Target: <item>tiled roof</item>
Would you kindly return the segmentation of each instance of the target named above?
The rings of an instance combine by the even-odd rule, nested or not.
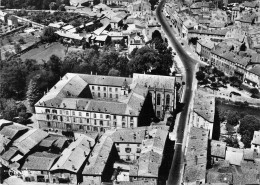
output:
[[[254,131],[254,134],[253,139],[251,143],[253,144],[260,145],[260,131]]]
[[[211,140],[211,156],[219,157],[221,158],[225,158],[226,144],[227,143],[219,141],[213,140]]]
[[[206,173],[206,164],[198,164],[200,165],[196,165],[186,166],[185,169],[184,176],[183,178],[184,182],[196,182],[198,180],[205,179]]]
[[[244,4],[245,7],[254,8],[257,6],[258,6],[257,1],[249,2],[250,1],[245,1]]]
[[[14,141],[13,145],[17,147],[21,153],[26,154],[34,147],[39,144],[42,140],[48,136],[48,133],[39,129],[32,129],[30,130]]]
[[[205,178],[206,165],[207,161],[207,157],[208,137],[209,131],[201,128],[191,127],[190,132],[190,136],[188,140],[188,144],[185,156],[186,158],[186,167],[184,175],[185,179],[184,179],[187,183],[187,181],[192,182],[197,178],[198,179]]]
[[[77,138],[77,140],[71,143],[68,148],[67,148],[63,151],[61,156],[51,169],[51,171],[60,170],[66,170],[75,173],[77,173],[85,161],[90,151],[90,147],[92,147],[91,140],[83,134]]]
[[[208,48],[209,49],[213,49],[215,44],[213,44],[215,43],[210,40],[202,39],[198,40],[198,42],[203,46]]]
[[[39,171],[49,171],[52,166],[53,165],[55,160],[60,156],[56,154],[53,154],[45,152],[37,152],[35,153],[30,155],[26,158],[25,162],[21,168],[22,169],[34,170]]]
[[[10,139],[9,139],[5,136],[1,134],[0,135],[0,154],[4,151],[11,141]]]
[[[138,158],[138,163],[139,167],[138,172],[138,176],[154,177],[158,178],[159,168],[161,164],[162,159],[162,155],[161,155],[158,153],[151,150],[151,151],[144,153]]]
[[[239,149],[230,147],[227,147],[225,160],[228,161],[229,161],[230,164],[240,166],[241,162],[243,159],[243,149]]]
[[[118,181],[117,184],[120,185],[155,185],[157,184],[156,181],[151,179],[152,180],[148,179],[146,180],[131,181]]]
[[[127,143],[125,142],[134,143],[139,143],[141,144],[145,137],[145,127],[136,127],[138,128],[128,129],[121,129],[114,132],[110,137],[113,141],[113,142],[118,143]]]
[[[103,135],[100,139],[99,144],[98,142],[92,151],[88,159],[89,164],[86,164],[86,165],[83,170],[82,174],[84,175],[91,174],[101,175],[103,172],[108,158],[111,150],[113,146],[113,142],[111,138],[110,139],[107,135]]]
[[[207,182],[212,184],[215,183],[222,183],[233,184],[233,174],[231,173],[221,173],[214,171],[208,171],[207,174]]]
[[[203,34],[208,35],[218,35],[225,36],[228,30],[227,29],[223,30],[225,29],[221,30],[189,30],[190,35],[191,34],[193,33],[197,34],[201,34],[205,35]]]
[[[207,93],[200,90],[199,89],[196,93],[196,97],[194,99],[194,106],[193,110],[198,114],[206,120],[212,123],[214,122],[215,108],[215,100],[214,96],[207,94]]]
[[[24,131],[28,130],[28,128],[21,125],[22,126],[12,124],[12,125],[5,126],[0,132],[0,134],[7,136],[8,138],[12,140],[18,133],[20,131]]]
[[[254,151],[251,149],[244,149],[243,153],[244,152],[243,158],[244,156],[244,160],[248,160],[253,161],[254,159]]]
[[[14,157],[14,156],[18,151],[19,150],[15,147],[11,147],[0,156],[5,160],[8,161],[13,157]]]
[[[133,84],[138,84],[142,86],[146,86],[151,88],[174,89],[175,81],[175,77],[167,76],[154,75],[140,74],[134,73],[133,76]]]

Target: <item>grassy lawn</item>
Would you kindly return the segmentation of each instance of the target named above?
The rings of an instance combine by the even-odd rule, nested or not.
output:
[[[66,47],[59,43],[51,43],[53,44],[48,44],[42,45],[37,48],[35,48],[27,52],[20,56],[22,60],[29,59],[35,59],[39,64],[43,64],[43,60],[46,61],[48,61],[51,55],[55,55],[63,59],[65,55],[65,51]]]

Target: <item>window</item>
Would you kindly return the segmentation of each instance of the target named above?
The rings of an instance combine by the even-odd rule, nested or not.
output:
[[[87,130],[90,130],[90,126],[87,126]]]
[[[96,114],[94,112],[94,118],[96,118]]]
[[[95,93],[93,91],[92,96],[95,97]]]
[[[63,117],[61,115],[60,117],[60,121],[62,122],[63,121]]]
[[[124,121],[122,124],[122,128],[125,128],[126,127],[126,123]]]
[[[133,117],[130,117],[130,121],[134,121]]]
[[[106,93],[104,93],[104,97],[106,97]]]
[[[67,117],[67,121],[70,121],[70,119],[71,118]]]
[[[95,121],[94,119],[94,125],[98,124],[97,123],[96,119]]]
[[[50,113],[50,109],[45,109],[46,114],[47,113]]]
[[[120,148],[118,147],[116,147],[117,151],[120,152]]]
[[[82,123],[82,118],[79,118],[79,122]]]
[[[98,87],[98,91],[100,91],[100,87]]]
[[[75,111],[72,111],[72,115],[75,115]]]
[[[62,110],[60,110],[60,114],[62,114]]]
[[[109,91],[112,92],[112,88],[109,88]]]
[[[126,161],[130,161],[130,156],[126,156]]]
[[[100,93],[98,93],[98,97],[100,98]]]
[[[46,119],[49,120],[50,119],[50,115],[46,115]]]
[[[79,112],[79,116],[82,116],[82,114],[83,113]]]
[[[170,103],[170,95],[168,95],[170,94],[166,95],[166,105],[169,105]]]
[[[103,114],[100,114],[100,118],[103,118]]]
[[[100,121],[100,126],[103,126],[103,121]]]
[[[138,147],[136,152],[138,153],[141,153],[141,149],[139,148]]]
[[[109,119],[109,115],[106,115],[106,119]]]
[[[86,113],[86,116],[89,117],[89,113]]]
[[[116,93],[118,90],[118,88],[115,88]]]
[[[130,127],[133,128],[134,127],[133,123],[130,123]]]
[[[51,125],[51,123],[49,122],[47,122],[47,126],[50,127]]]
[[[116,98],[118,99],[118,94],[116,94]]]
[[[79,127],[80,130],[83,130],[83,126],[81,124]]]
[[[53,108],[52,113],[57,114],[57,110],[54,109]]]
[[[66,115],[69,115],[69,111],[66,111]]]
[[[53,115],[53,120],[58,120],[57,116],[55,115]]]
[[[114,122],[114,127],[117,127],[117,122]]]
[[[132,152],[131,151],[131,148],[127,147],[126,149],[125,147],[125,152],[128,153]]]
[[[94,90],[94,86],[92,86],[92,90]]]
[[[160,105],[161,97],[161,95],[159,94],[157,94],[157,105]]]
[[[73,122],[76,122],[76,118],[74,116],[73,118]]]
[[[107,126],[110,126],[110,122],[108,120],[107,122]]]
[[[106,87],[103,87],[103,90],[106,91]]]
[[[114,114],[113,119],[116,119],[116,115],[115,116]]]
[[[89,123],[89,119],[87,119],[87,123]]]
[[[110,98],[112,98],[112,94],[110,94]]]

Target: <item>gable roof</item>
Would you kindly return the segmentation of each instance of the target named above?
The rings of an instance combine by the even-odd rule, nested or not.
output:
[[[211,140],[211,156],[219,157],[221,158],[225,158],[226,144],[227,143],[219,141],[213,140]]]
[[[29,155],[26,159],[24,164],[23,165],[21,169],[35,170],[40,171],[49,171],[51,167],[54,163],[54,162],[59,156],[60,155],[44,152],[36,152],[36,153]]]
[[[0,134],[4,135],[10,139],[12,140],[16,135],[17,137],[18,132],[23,131],[29,130],[28,129],[28,128],[21,125],[21,126],[17,124],[16,125],[12,124],[13,125],[8,125],[3,128],[0,132]]]
[[[39,144],[42,140],[48,136],[48,133],[39,129],[32,129],[30,130],[14,141],[13,145],[17,147],[21,153],[26,154],[34,147]]]
[[[92,145],[91,144],[91,140],[86,136],[82,134],[82,135],[79,136],[77,140],[71,143],[68,148],[67,148],[63,151],[61,156],[51,169],[51,171],[60,170],[65,170],[69,171],[73,173],[77,173],[82,166],[86,159],[90,151],[90,147],[94,146]]]

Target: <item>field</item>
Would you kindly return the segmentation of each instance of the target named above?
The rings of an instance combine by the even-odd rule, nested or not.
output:
[[[28,59],[35,59],[39,64],[43,64],[43,61],[48,61],[50,57],[50,56],[55,55],[61,58],[62,59],[64,58],[65,54],[66,47],[59,43],[51,43],[53,44],[48,44],[42,45],[27,52],[21,55],[21,59],[23,60]]]

